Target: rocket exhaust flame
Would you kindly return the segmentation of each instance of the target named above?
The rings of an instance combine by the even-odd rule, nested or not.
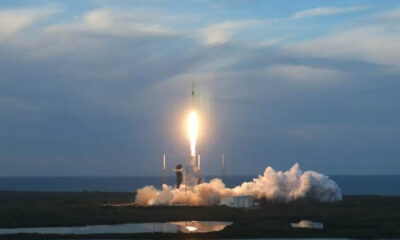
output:
[[[190,113],[189,120],[189,130],[190,144],[191,156],[194,157],[196,156],[196,142],[198,131],[198,121],[197,116],[195,111],[194,110]]]
[[[188,122],[188,131],[190,142],[190,156],[187,160],[185,165],[184,178],[184,182],[185,190],[187,186],[188,187],[193,187],[201,182],[200,169],[199,163],[197,161],[196,143],[198,134],[198,117],[195,110],[194,99],[194,85],[193,83],[192,94],[192,110],[189,115]]]

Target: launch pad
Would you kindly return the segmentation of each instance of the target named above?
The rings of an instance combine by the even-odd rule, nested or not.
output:
[[[188,124],[188,129],[190,144],[190,150],[185,160],[183,166],[180,162],[174,169],[170,170],[176,174],[176,183],[175,187],[179,189],[181,185],[187,188],[191,188],[203,182],[202,172],[201,165],[201,157],[197,150],[197,140],[199,127],[198,114],[196,110],[196,103],[195,98],[196,94],[194,81],[192,84],[191,97],[191,111],[190,111],[187,124]],[[163,176],[162,185],[166,184],[166,156],[167,155],[163,154],[163,167],[162,171]],[[221,163],[221,179],[224,180],[225,170],[225,163],[224,154],[222,154]]]
[[[200,154],[197,153],[196,148],[197,139],[198,131],[198,118],[195,107],[195,86],[193,81],[192,87],[191,98],[192,107],[188,120],[188,128],[190,143],[190,151],[189,155],[186,160],[183,168],[181,164],[179,164],[172,170],[176,175],[176,188],[180,188],[181,184],[184,184],[185,188],[194,186],[202,182],[201,167],[201,161]],[[166,158],[164,153],[163,158],[163,184],[165,184],[165,172]]]

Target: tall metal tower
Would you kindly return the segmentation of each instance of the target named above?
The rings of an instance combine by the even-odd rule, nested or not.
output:
[[[224,181],[225,175],[225,165],[224,158],[224,154],[222,154],[221,163],[221,177],[222,181]]]
[[[166,184],[166,156],[167,155],[163,154],[163,161],[162,176],[162,185]]]
[[[200,154],[197,155],[198,159],[198,165],[197,163],[198,167],[197,165],[198,171],[198,184],[200,184],[202,180],[201,167],[201,161]]]

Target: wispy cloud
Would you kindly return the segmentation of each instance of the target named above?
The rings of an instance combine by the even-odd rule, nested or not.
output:
[[[40,8],[30,8],[8,9],[0,9],[0,40],[8,38],[12,36],[27,27],[33,24],[38,21],[46,18],[50,15],[55,13],[61,10],[59,6],[52,5],[50,6],[43,6]]]
[[[382,20],[392,21],[395,20],[400,20],[400,8],[394,8],[396,9],[386,11],[377,15],[377,19]]]
[[[334,59],[339,60],[353,60],[386,66],[385,68],[389,67],[393,70],[398,71],[400,64],[399,60],[400,58],[400,32],[397,27],[400,19],[400,8],[397,8],[370,15],[356,25],[352,25],[340,31],[336,31],[326,35],[320,36],[314,39],[306,41],[291,44],[288,48],[296,53],[303,56]]]
[[[320,7],[309,9],[304,10],[297,12],[292,15],[293,18],[298,18],[296,19],[303,18],[313,17],[322,16],[333,15],[346,13],[359,11],[364,10],[368,8],[370,8],[370,6],[355,6],[351,7],[346,7],[342,8],[336,7]]]
[[[14,97],[10,97],[0,96],[0,111],[4,112],[5,111],[33,111],[38,109],[38,107],[30,104],[20,99]]]
[[[200,37],[202,40],[206,45],[219,44],[227,43],[233,36],[235,31],[241,28],[243,28],[253,26],[261,22],[258,20],[244,20],[242,21],[227,21],[210,25],[204,28],[200,31]]]
[[[289,37],[277,37],[275,38],[271,38],[262,40],[258,45],[257,43],[257,47],[262,47],[260,48],[266,47],[270,47],[275,45],[288,38]]]
[[[74,23],[60,24],[49,26],[46,30],[53,33],[72,32],[97,34],[123,36],[169,36],[177,33],[172,28],[155,23],[153,23],[134,14],[119,10],[103,9],[95,9],[97,10],[92,10],[86,13],[81,19]]]
[[[320,68],[304,65],[279,64],[270,66],[266,69],[266,73],[271,76],[292,80],[304,82],[311,82],[315,83],[316,81],[321,82],[325,82],[325,81],[338,79],[341,77],[339,72],[331,69]]]
[[[305,56],[324,57],[342,59],[352,59],[387,65],[400,66],[399,60],[400,58],[400,34],[387,32],[387,29],[381,26],[367,26],[352,29],[336,33],[309,41],[292,45],[291,49]]]

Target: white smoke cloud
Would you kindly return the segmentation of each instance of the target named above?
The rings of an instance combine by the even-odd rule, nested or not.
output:
[[[154,205],[163,205],[182,204],[194,206],[205,205],[216,205],[220,203],[221,198],[242,195],[252,195],[255,199],[265,198],[270,201],[289,202],[298,199],[306,199],[324,202],[330,202],[342,200],[342,196],[341,191],[337,184],[327,176],[314,171],[306,171],[303,173],[300,169],[296,162],[287,172],[277,171],[270,167],[266,168],[263,175],[260,175],[251,182],[245,182],[240,185],[233,188],[227,188],[221,179],[214,179],[207,183],[203,183],[192,187],[186,187],[182,184],[179,189],[165,185],[164,184],[161,191],[151,186],[146,186],[138,190],[135,202],[139,205],[145,206]]]

